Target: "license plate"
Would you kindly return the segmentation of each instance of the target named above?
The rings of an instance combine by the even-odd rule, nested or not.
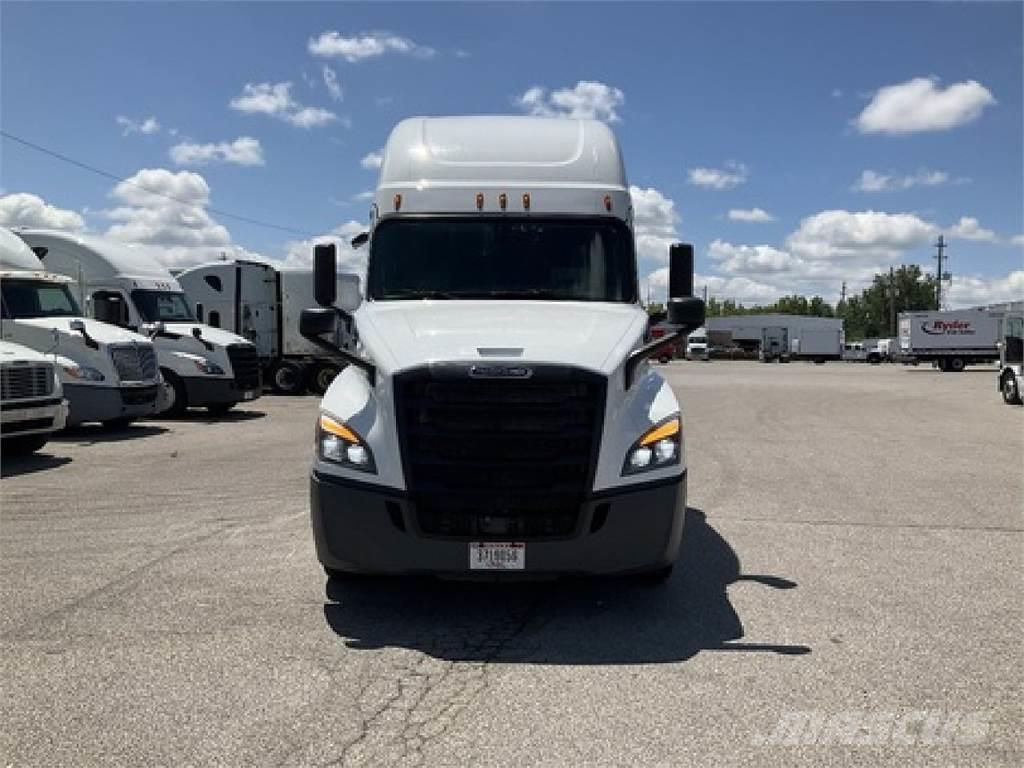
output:
[[[256,393],[253,391],[245,391],[243,394],[243,400],[247,401],[255,399]]]
[[[469,547],[469,565],[471,570],[525,570],[525,543],[519,542],[496,542],[492,543],[480,542],[470,542]]]

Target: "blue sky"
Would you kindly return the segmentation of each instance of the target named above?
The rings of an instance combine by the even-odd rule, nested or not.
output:
[[[932,265],[930,244],[941,231],[951,241],[952,300],[962,304],[1024,295],[1024,249],[1012,239],[1023,234],[1022,4],[780,4],[549,4],[97,4],[4,3],[2,10],[2,130],[194,203],[190,206],[170,203],[3,140],[0,221],[10,224],[48,222],[163,246],[174,264],[197,260],[227,246],[301,262],[309,238],[233,220],[206,210],[211,207],[313,234],[349,232],[366,216],[366,204],[354,196],[373,187],[376,174],[360,161],[383,144],[393,123],[409,115],[573,111],[610,120],[621,140],[636,201],[642,270],[657,289],[667,243],[678,238],[696,243],[699,277],[715,294],[753,301],[791,292],[819,292],[834,299],[844,278],[855,289],[876,269],[904,261]],[[342,92],[332,97],[325,79],[325,65]]]

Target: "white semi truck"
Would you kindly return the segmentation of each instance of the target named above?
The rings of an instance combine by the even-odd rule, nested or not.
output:
[[[100,422],[109,427],[121,427],[140,417],[154,415],[162,403],[161,397],[162,383],[153,344],[144,336],[83,316],[70,288],[71,279],[47,271],[36,255],[20,238],[8,230],[0,228],[0,294],[2,298],[0,317],[0,339],[25,346],[44,355],[56,364],[69,409],[66,426],[76,426],[85,422]]]
[[[934,362],[941,371],[960,372],[969,364],[992,363],[999,359],[1000,322],[1004,312],[999,310],[975,309],[948,311],[930,311],[903,313],[899,315],[899,326],[901,359],[908,361]]]
[[[68,412],[56,364],[44,355],[24,346],[0,340],[0,445],[5,456],[29,453],[41,449],[52,434],[64,428]]]
[[[690,333],[687,338],[685,356],[689,360],[699,360],[706,361],[710,360],[709,353],[708,336],[705,328],[701,327]]]
[[[311,480],[311,514],[317,554],[329,577],[353,572],[463,575],[496,572],[530,575],[640,573],[659,580],[669,575],[683,535],[687,477],[681,408],[671,387],[647,362],[704,322],[704,304],[692,294],[692,246],[672,249],[668,318],[678,330],[647,342],[647,316],[639,300],[631,198],[616,137],[599,121],[519,117],[405,119],[394,128],[386,145],[370,217],[366,299],[342,309],[355,321],[357,351],[332,350],[349,362],[328,389],[320,405]],[[336,328],[334,246],[321,245],[314,254],[317,308],[302,313],[302,332],[314,341],[329,338]]]
[[[999,387],[1005,403],[1009,405],[1020,405],[1024,402],[1022,398],[1024,382],[1024,312],[1016,311],[1008,311],[1002,321],[1000,334],[1001,338],[999,349],[1000,356]]]
[[[248,260],[225,260],[207,263],[184,270],[176,276],[198,318],[215,327],[229,329],[251,341],[257,348],[265,380],[280,394],[299,394],[308,387],[321,396],[340,369],[338,360],[300,334],[299,323],[301,312],[314,304],[312,270],[281,268],[268,263]],[[340,302],[348,304],[359,303],[359,277],[354,274],[338,274],[337,291]],[[348,350],[351,346],[350,323],[340,322],[332,343]]]
[[[145,333],[155,343],[160,371],[166,384],[164,414],[181,415],[188,407],[204,407],[214,414],[223,414],[239,402],[257,399],[261,392],[259,360],[255,346],[239,335],[196,322],[178,282],[154,256],[141,247],[129,246],[105,238],[55,231],[24,229],[17,233],[36,253],[48,269],[71,278],[70,287],[90,316],[129,330]]]

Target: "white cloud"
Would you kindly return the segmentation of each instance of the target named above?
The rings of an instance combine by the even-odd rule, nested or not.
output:
[[[751,209],[730,209],[727,215],[730,220],[736,221],[756,223],[772,222],[776,219],[765,210],[756,207]]]
[[[870,102],[855,120],[856,127],[863,133],[907,134],[920,132],[948,130],[977,119],[986,107],[996,104],[996,100],[987,88],[973,80],[953,84],[944,89],[939,86],[937,79],[918,77],[899,84],[882,87],[873,96]]]
[[[792,271],[802,263],[789,253],[767,245],[736,245],[716,239],[709,246],[709,256],[718,262],[718,269],[728,274],[768,274]]]
[[[335,101],[342,101],[343,97],[342,89],[338,81],[336,73],[329,65],[324,64],[322,70],[322,75],[324,83],[331,97]]]
[[[623,105],[625,98],[622,90],[600,82],[580,80],[574,87],[555,90],[549,94],[544,87],[536,86],[530,88],[516,99],[516,104],[524,111],[532,115],[551,117],[563,117],[577,119],[597,119],[609,122],[618,122],[620,118],[616,110]]]
[[[370,152],[363,157],[360,162],[362,168],[369,170],[379,169],[382,166],[383,154],[382,150],[376,150]]]
[[[305,107],[297,102],[291,95],[292,82],[284,82],[273,84],[264,82],[256,84],[246,83],[243,88],[242,94],[231,100],[229,104],[232,109],[249,114],[265,114],[285,121],[298,127],[307,128],[321,126],[339,119],[337,115],[325,109],[313,107]]]
[[[169,151],[170,158],[178,165],[202,165],[213,162],[221,162],[246,166],[261,166],[265,164],[262,146],[256,138],[242,136],[231,142],[225,142],[201,144],[185,142],[172,146]]]
[[[416,44],[411,39],[386,32],[366,32],[346,38],[336,31],[328,31],[308,40],[308,49],[310,54],[326,58],[336,57],[342,58],[351,64],[390,53],[410,55],[424,59],[433,57],[436,53],[434,49]]]
[[[983,228],[977,218],[963,215],[957,223],[948,229],[947,233],[952,237],[957,239],[990,242],[997,242],[998,238],[994,231]]]
[[[45,202],[42,198],[30,193],[15,193],[0,196],[0,225],[7,227],[32,227],[76,231],[83,230],[85,226],[84,218],[74,211],[60,208]]]
[[[688,170],[688,182],[693,185],[716,190],[732,189],[746,182],[750,171],[743,163],[729,162],[721,169],[699,167]]]
[[[865,192],[884,192],[904,190],[920,186],[930,187],[942,185],[950,182],[949,173],[942,171],[925,169],[921,169],[914,174],[901,176],[890,174],[884,174],[871,170],[865,170],[852,187],[852,191]]]
[[[634,213],[634,225],[637,254],[641,273],[649,269],[658,268],[667,263],[670,245],[680,239],[678,231],[679,217],[672,200],[667,198],[655,188],[643,188],[631,186],[630,191]]]
[[[964,276],[954,275],[950,287],[943,292],[944,302],[955,308],[990,304],[1011,301],[1024,301],[1024,270],[1016,270],[1000,278],[991,278],[974,275]]]
[[[1013,236],[1010,240],[1011,245],[1020,247],[1024,247],[1024,234],[1020,234]]]
[[[367,225],[353,220],[350,220],[324,235],[306,240],[289,242],[286,247],[287,253],[284,261],[287,266],[306,268],[311,268],[313,249],[315,244],[332,242],[336,245],[339,271],[358,274],[361,280],[365,281],[368,248],[364,246],[354,250],[349,243],[352,237],[367,230]]]
[[[160,124],[154,116],[150,116],[141,120],[136,120],[120,115],[116,117],[117,124],[123,128],[122,135],[126,136],[133,133],[152,134],[157,133],[160,129]]]
[[[925,245],[938,232],[938,228],[913,214],[905,213],[892,214],[874,211],[852,212],[841,210],[826,210],[803,219],[798,229],[787,238],[787,246],[792,253],[807,261],[823,260],[828,261],[851,259],[874,259],[886,262],[896,261],[907,250]]]
[[[375,192],[371,190],[367,190],[358,193],[352,196],[352,202],[367,202],[373,200]]]

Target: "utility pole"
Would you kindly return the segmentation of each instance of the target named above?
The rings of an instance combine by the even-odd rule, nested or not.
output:
[[[897,336],[896,303],[898,294],[895,275],[893,266],[890,267],[889,282],[890,325],[890,336]]]
[[[943,270],[944,251],[947,246],[943,236],[940,234],[936,243],[938,267],[937,272],[937,282],[936,295],[937,309],[942,310],[942,282],[945,276]]]
[[[841,287],[841,294],[839,304],[845,304],[846,300],[847,289],[847,285],[846,281],[843,281]]]

